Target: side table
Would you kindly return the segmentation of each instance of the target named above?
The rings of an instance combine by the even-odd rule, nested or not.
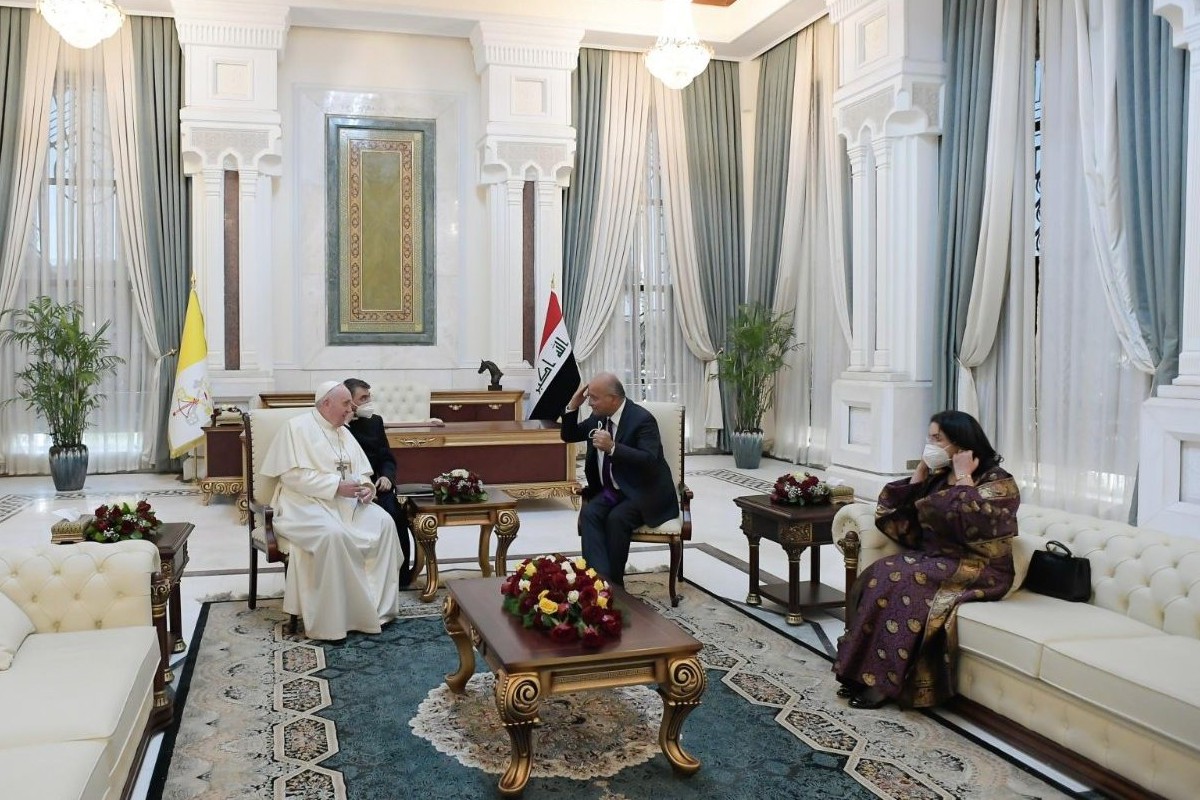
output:
[[[198,479],[203,505],[208,505],[214,495],[229,495],[234,497],[240,523],[246,523],[248,516],[248,503],[245,491],[242,436],[244,427],[239,423],[204,426],[206,460],[204,477]]]
[[[841,505],[796,506],[772,503],[767,495],[735,497],[734,502],[742,511],[742,530],[748,541],[750,566],[749,587],[746,604],[760,606],[764,596],[787,607],[786,622],[792,626],[803,623],[803,609],[845,606],[845,594],[820,582],[820,546],[834,544],[832,537],[832,520]],[[789,571],[787,584],[775,583],[760,587],[759,545],[762,538],[778,543],[787,554]],[[810,581],[799,581],[800,556],[810,547],[811,551]],[[857,576],[857,562],[846,561],[846,586],[850,588]]]
[[[478,503],[442,503],[429,496],[411,496],[407,502],[411,528],[417,544],[416,560],[412,573],[414,577],[420,573],[423,561],[426,567],[426,585],[420,597],[422,602],[431,602],[435,598],[438,586],[438,570],[436,549],[439,527],[476,525],[480,527],[478,561],[483,577],[491,577],[492,571],[488,561],[491,533],[495,530],[497,541],[494,569],[499,577],[507,574],[507,552],[521,525],[516,510],[516,500],[503,491],[495,488],[487,488],[488,499]]]
[[[178,653],[186,649],[187,644],[182,635],[180,590],[179,585],[188,561],[187,541],[194,528],[192,523],[171,522],[162,524],[155,542],[159,550],[161,565],[161,575],[169,584],[167,632],[167,647],[169,652]],[[172,674],[165,678],[169,682],[174,679]]]

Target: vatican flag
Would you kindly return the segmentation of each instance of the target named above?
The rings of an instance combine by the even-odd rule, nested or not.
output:
[[[174,389],[171,399],[168,433],[171,458],[178,457],[198,444],[203,438],[203,427],[209,423],[214,410],[207,370],[207,350],[203,319],[197,294],[194,288],[190,292],[181,340]]]

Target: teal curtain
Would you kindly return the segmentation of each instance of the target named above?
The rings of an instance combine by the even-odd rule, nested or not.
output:
[[[1129,234],[1131,287],[1141,328],[1157,368],[1152,380],[1154,387],[1171,381],[1178,373],[1181,328],[1183,268],[1183,219],[1187,124],[1187,51],[1173,46],[1170,23],[1153,13],[1150,0],[1130,0],[1117,4],[1122,34],[1117,69],[1118,149],[1119,177],[1125,227]]]
[[[8,218],[16,182],[15,175],[24,69],[32,9],[0,7],[0,253],[4,252],[8,231]]]
[[[957,401],[957,358],[964,335],[981,224],[993,64],[997,0],[964,3],[959,0],[943,0],[943,32],[947,74],[945,89],[945,123],[940,149],[939,176],[939,223],[936,313],[932,390],[936,409],[954,408]]]
[[[759,74],[754,159],[753,215],[748,270],[748,299],[772,308],[780,268],[779,264],[788,176],[796,65],[797,36],[793,35],[763,55]]]
[[[691,183],[690,187],[700,285],[712,342],[719,347],[726,342],[728,325],[745,296],[744,215],[741,146],[739,70],[737,63],[717,60],[711,62],[706,70],[681,92]],[[729,397],[722,386],[725,432],[733,431]]]
[[[177,362],[177,355],[189,291],[190,264],[189,257],[189,195],[183,169],[180,133],[180,112],[182,97],[182,55],[173,18],[130,16],[139,120],[138,156],[143,188],[143,211],[146,221],[147,251],[150,260],[154,310],[161,352],[172,354],[159,361],[160,407],[169,410]],[[174,471],[179,466],[170,459],[166,433],[169,414],[163,414],[153,450],[154,464],[159,471]]]
[[[587,281],[587,266],[590,261],[593,223],[597,215],[596,202],[599,189],[600,171],[610,55],[608,51],[585,48],[580,51],[579,61],[572,80],[573,123],[576,130],[575,168],[564,198],[563,221],[563,315],[568,331],[575,331],[582,312],[583,297]]]

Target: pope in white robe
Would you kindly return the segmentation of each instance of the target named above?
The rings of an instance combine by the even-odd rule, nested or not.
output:
[[[329,382],[318,388],[318,405],[312,412],[295,416],[278,432],[263,461],[261,474],[280,478],[273,500],[275,531],[290,544],[283,605],[284,611],[302,617],[307,637],[322,640],[342,640],[350,630],[374,634],[398,614],[401,550],[395,523],[388,513],[372,502],[375,492],[368,458],[344,424],[353,414],[349,391],[340,383]]]

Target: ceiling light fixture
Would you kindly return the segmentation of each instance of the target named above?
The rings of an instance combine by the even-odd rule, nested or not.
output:
[[[124,23],[125,13],[111,0],[38,0],[37,9],[52,28],[57,31],[66,43],[78,49],[89,49],[115,34]]]
[[[645,54],[644,58],[647,69],[669,88],[679,90],[690,84],[695,77],[704,71],[712,57],[714,51],[697,36],[692,16],[690,0],[664,0],[662,26],[654,47]]]

